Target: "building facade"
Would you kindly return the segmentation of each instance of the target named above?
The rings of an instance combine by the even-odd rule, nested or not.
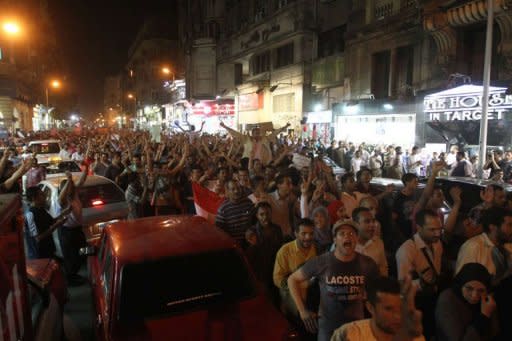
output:
[[[36,104],[45,103],[47,78],[59,67],[54,30],[48,11],[48,0],[0,0],[1,20],[6,20],[10,17],[19,18],[20,33],[11,35],[2,30],[0,34],[0,125],[11,131],[18,129],[31,130],[41,125],[43,121],[48,121],[47,112],[33,111]]]

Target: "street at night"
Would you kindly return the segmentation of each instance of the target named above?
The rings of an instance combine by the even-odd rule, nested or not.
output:
[[[457,340],[512,341],[512,130],[512,8],[507,0],[152,0],[0,0],[0,340],[50,341],[153,340],[192,341],[452,341]]]

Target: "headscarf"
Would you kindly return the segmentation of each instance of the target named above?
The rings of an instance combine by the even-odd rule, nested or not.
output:
[[[484,266],[479,263],[466,263],[461,269],[454,278],[452,287],[454,291],[457,296],[462,297],[462,288],[467,282],[472,281],[477,281],[481,283],[489,290],[491,282],[491,276],[488,271]]]
[[[327,224],[325,228],[317,228],[315,225],[314,234],[314,239],[316,243],[318,251],[322,252],[328,249],[332,243],[332,236],[330,226],[330,219],[328,211],[324,206],[319,206],[314,209],[311,215],[311,219],[314,219],[315,215],[319,213],[323,215],[327,219]]]
[[[344,206],[344,203],[340,200],[333,200],[329,205],[327,209],[329,214],[330,221],[333,225],[338,220],[337,213],[338,209]],[[339,218],[342,219],[344,218]]]

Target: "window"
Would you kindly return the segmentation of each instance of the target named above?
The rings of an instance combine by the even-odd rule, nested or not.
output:
[[[270,51],[267,51],[263,53],[253,57],[251,62],[252,64],[252,74],[255,75],[261,73],[266,72],[270,70]]]
[[[292,64],[294,63],[294,46],[293,42],[291,43],[280,47],[275,50],[276,53],[275,66],[277,68]]]
[[[236,302],[251,297],[255,294],[255,287],[244,261],[236,250],[229,249],[198,254],[190,254],[135,264],[129,264],[124,266],[121,273],[119,317],[120,321],[131,321],[186,312]]]
[[[318,39],[318,57],[321,58],[332,55],[338,53],[343,52],[345,48],[345,43],[344,36],[346,29],[346,25],[342,25],[331,30],[324,32],[320,33]]]
[[[374,54],[372,57],[372,92],[376,99],[387,98],[389,95],[390,54],[389,50]]]
[[[295,110],[295,98],[294,93],[289,93],[291,94],[286,94],[273,96],[273,112],[294,112]]]
[[[29,146],[32,153],[43,154],[52,154],[59,153],[60,151],[60,147],[58,143],[56,142],[51,142],[47,143],[40,143],[30,144]]]
[[[92,186],[83,186],[79,188],[79,198],[82,204],[83,208],[88,208],[98,204],[98,202],[101,201],[103,205],[121,202],[125,200],[124,194],[121,189],[114,184],[109,182]]]

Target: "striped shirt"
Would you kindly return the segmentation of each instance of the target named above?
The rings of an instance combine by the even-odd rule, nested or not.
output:
[[[251,225],[251,221],[254,211],[254,204],[247,198],[242,198],[239,202],[235,203],[228,200],[224,201],[218,209],[215,221],[216,226],[222,229],[237,241],[242,242],[245,238],[245,232]]]

